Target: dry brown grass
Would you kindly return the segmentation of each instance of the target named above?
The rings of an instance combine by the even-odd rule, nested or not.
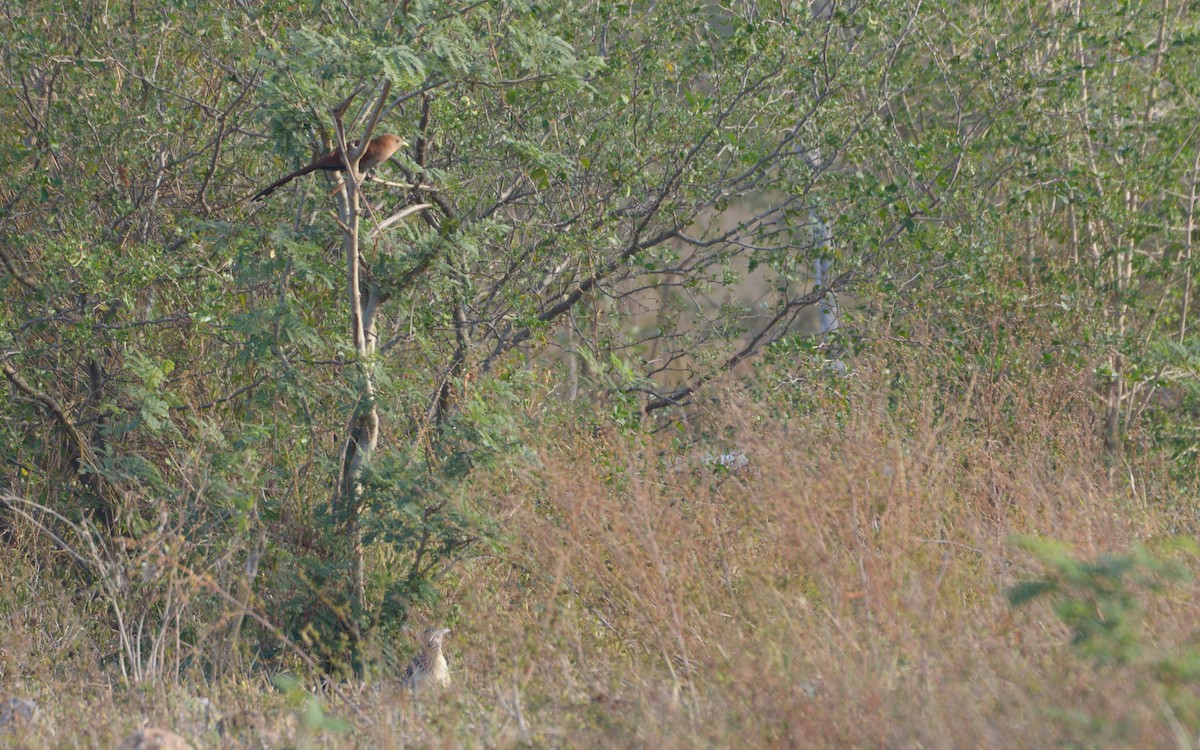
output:
[[[1195,528],[1194,517],[1163,496],[1172,489],[1147,462],[1126,461],[1110,472],[1090,420],[1090,385],[1076,373],[1049,372],[1035,385],[974,384],[966,396],[947,403],[916,365],[906,374],[913,385],[897,396],[882,365],[862,363],[853,379],[804,382],[808,409],[785,409],[783,395],[764,403],[725,392],[720,414],[704,416],[704,432],[722,439],[679,453],[666,438],[595,436],[580,430],[548,428],[530,440],[539,463],[478,476],[475,490],[504,522],[504,553],[472,559],[457,570],[439,611],[420,614],[455,629],[447,644],[455,684],[444,693],[412,699],[396,684],[369,686],[357,700],[369,723],[330,698],[326,708],[352,722],[348,733],[306,733],[298,709],[256,677],[174,686],[148,693],[118,689],[86,641],[52,660],[51,641],[70,641],[71,620],[33,624],[29,614],[4,626],[4,681],[43,705],[38,726],[11,734],[17,741],[50,731],[58,747],[105,747],[146,719],[176,729],[198,747],[273,747],[298,742],[320,747],[492,746],[649,747],[1176,747],[1172,713],[1144,665],[1097,668],[1070,650],[1067,634],[1043,603],[1013,610],[1003,591],[1037,568],[1008,541],[1012,533],[1040,533],[1072,543],[1082,558]],[[1194,586],[1150,599],[1145,624],[1148,641],[1165,650],[1191,636],[1198,620]],[[707,450],[744,450],[752,465],[730,476],[694,461]],[[67,662],[80,678],[73,680],[53,665]]]

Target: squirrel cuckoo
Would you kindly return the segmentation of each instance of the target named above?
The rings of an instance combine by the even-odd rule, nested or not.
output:
[[[288,174],[264,188],[254,195],[250,200],[257,201],[264,199],[277,189],[296,178],[317,170],[332,171],[345,171],[346,165],[340,148],[295,171]],[[365,172],[384,162],[406,143],[403,138],[389,133],[372,139],[359,160],[359,170]],[[353,148],[359,143],[355,141],[348,145]]]

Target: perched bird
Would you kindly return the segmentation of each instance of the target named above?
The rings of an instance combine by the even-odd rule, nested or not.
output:
[[[450,680],[448,665],[443,652],[443,640],[451,631],[445,628],[427,628],[422,635],[422,650],[407,666],[401,678],[402,685],[414,692],[418,692],[432,685],[439,687],[449,686]]]
[[[264,199],[277,189],[296,178],[317,170],[330,171],[345,171],[346,165],[340,148],[317,159],[308,165],[288,174],[256,193],[250,200],[257,201]],[[377,166],[385,161],[406,144],[404,138],[391,134],[385,134],[371,140],[360,159],[358,167],[360,171],[365,172]],[[358,140],[349,144],[352,149],[357,146]]]

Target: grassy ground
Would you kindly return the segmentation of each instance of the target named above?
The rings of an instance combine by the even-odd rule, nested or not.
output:
[[[1152,455],[1113,461],[1104,455],[1093,420],[1092,385],[1078,372],[1048,372],[1035,384],[977,383],[949,402],[918,365],[900,373],[910,386],[898,392],[894,367],[863,361],[850,379],[814,373],[757,400],[715,391],[723,409],[694,419],[690,430],[710,437],[704,446],[681,449],[669,440],[548,427],[529,441],[536,461],[478,476],[474,490],[505,530],[500,551],[473,558],[453,570],[438,608],[415,618],[455,629],[448,643],[455,684],[443,693],[411,699],[385,679],[350,692],[354,706],[329,693],[318,704],[301,691],[280,692],[260,667],[212,681],[185,672],[179,684],[123,688],[98,611],[48,573],[45,554],[11,560],[0,588],[0,694],[35,699],[42,713],[2,738],[13,747],[109,747],[142,722],[174,728],[200,748],[477,746],[664,747],[1187,747],[1196,741],[1195,689],[1163,677],[1154,660],[1186,647],[1199,619],[1195,584],[1183,583],[1136,598],[1145,613],[1134,625],[1142,650],[1122,663],[1098,664],[1070,645],[1071,635],[1045,601],[1015,609],[1004,596],[1008,586],[1043,573],[1035,559],[1012,544],[1013,534],[1040,534],[1063,540],[1083,559],[1197,531],[1195,508]],[[750,465],[730,474],[702,463],[706,451],[744,451]]]

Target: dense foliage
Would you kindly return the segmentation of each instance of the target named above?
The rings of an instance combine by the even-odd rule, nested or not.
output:
[[[1192,481],[1200,432],[1200,344],[1194,323],[1199,169],[1197,15],[1184,3],[928,3],[585,1],[128,2],[0,1],[0,366],[5,543],[52,556],[57,568],[103,593],[125,676],[153,681],[184,664],[215,671],[267,657],[327,670],[362,667],[417,604],[432,602],[454,562],[505,542],[499,506],[470,490],[473,471],[537,461],[519,437],[536,424],[574,422],[605,434],[673,429],[683,443],[713,437],[697,415],[720,404],[717,382],[776,397],[798,412],[830,403],[810,398],[811,374],[840,372],[893,347],[924,349],[945,407],[963,401],[979,434],[1002,442],[1030,403],[1087,415],[1109,455],[1167,450],[1181,481]],[[334,175],[307,175],[259,204],[246,201],[257,188],[339,144],[339,116],[348,140],[362,136],[374,106],[383,112],[372,133],[399,133],[409,144],[358,190]],[[898,366],[890,385],[899,400],[915,383]],[[1059,391],[1063,372],[1084,374],[1082,390]]]

